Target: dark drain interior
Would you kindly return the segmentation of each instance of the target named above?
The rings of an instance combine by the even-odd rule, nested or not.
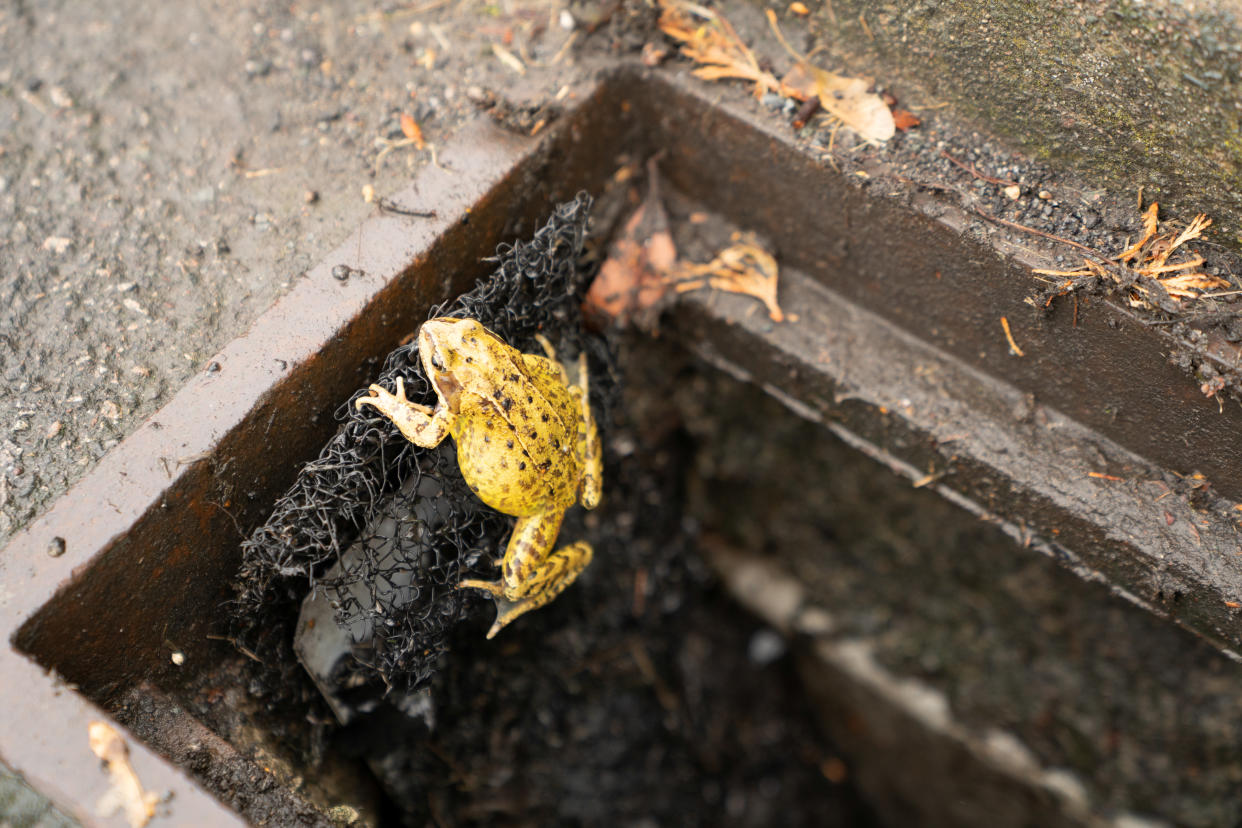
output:
[[[780,491],[783,467],[801,462],[799,445],[764,436],[790,433],[796,419],[687,356],[678,344],[775,394],[907,474],[912,468],[1011,531],[1064,532],[1040,549],[1154,604],[1221,647],[1236,644],[1236,624],[1220,605],[1232,573],[1209,576],[1190,554],[1153,572],[1141,545],[1117,555],[1104,518],[1034,485],[983,453],[990,440],[1017,440],[1044,414],[1023,389],[1091,428],[1093,460],[1195,464],[1228,492],[1238,488],[1230,455],[1155,440],[1161,426],[1220,436],[1239,426],[1234,410],[1208,418],[1191,394],[1179,405],[1151,405],[1151,383],[1180,388],[1186,381],[1162,359],[1157,332],[1115,323],[1115,310],[1094,308],[1073,337],[1049,323],[1038,358],[1014,364],[990,330],[993,308],[1017,306],[1030,288],[1024,271],[929,217],[927,206],[884,202],[833,175],[788,143],[679,84],[628,69],[604,81],[538,145],[502,156],[516,160],[453,227],[400,261],[349,324],[325,332],[317,352],[271,383],[206,456],[165,457],[167,482],[160,496],[20,627],[19,649],[56,672],[253,822],[391,820],[414,814],[440,823],[674,820],[697,802],[703,822],[855,824],[871,819],[835,746],[817,735],[784,640],[732,605],[695,551],[696,543],[724,543],[777,554],[785,528],[766,524],[746,500],[727,510],[729,491]],[[486,622],[457,629],[432,691],[440,699],[434,731],[411,733],[427,750],[413,753],[391,719],[340,732],[297,663],[246,658],[221,639],[241,531],[261,523],[296,471],[333,432],[332,410],[377,373],[377,360],[417,327],[431,306],[467,289],[488,267],[480,262],[499,242],[530,236],[551,205],[583,190],[620,196],[606,185],[620,165],[648,157],[660,148],[675,218],[710,207],[700,229],[679,224],[688,250],[737,225],[761,233],[790,272],[782,298],[788,312],[846,305],[852,317],[901,327],[900,347],[940,353],[917,364],[871,349],[842,366],[851,349],[822,330],[791,347],[792,334],[737,297],[698,296],[677,312],[660,343],[629,341],[622,353],[627,395],[610,434],[606,509],[578,520],[597,541],[597,561],[570,591],[490,644],[481,639]],[[964,401],[978,413],[954,452],[922,416],[940,398]],[[1123,371],[1061,375],[1058,364],[1113,360],[1118,353],[1156,367],[1138,388]],[[973,537],[974,518],[948,509],[929,489],[913,509],[941,510],[936,525]],[[833,544],[845,530],[811,516],[789,535]],[[411,786],[382,794],[357,761],[364,756]],[[915,375],[951,377],[925,398],[900,383]],[[382,242],[400,260],[407,226],[391,218]],[[1117,420],[1094,404],[1101,397],[1120,400],[1143,417]],[[1017,423],[1017,437],[980,426],[999,411]],[[910,410],[879,403],[867,383],[893,390]],[[1013,550],[999,529],[987,528],[989,548]],[[1210,540],[1233,530],[1220,521],[1198,530]],[[1176,592],[1210,600],[1161,603]]]

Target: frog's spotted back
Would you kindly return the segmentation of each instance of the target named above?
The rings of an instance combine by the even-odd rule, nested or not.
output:
[[[316,584],[339,603],[341,620],[362,624],[380,633],[368,644],[373,662],[359,671],[375,671],[387,683],[408,688],[425,682],[445,647],[446,636],[470,606],[481,606],[455,587],[465,576],[495,577],[484,554],[501,546],[514,520],[480,504],[459,472],[455,452],[414,446],[370,406],[358,413],[352,401],[337,414],[344,425],[318,457],[303,469],[266,524],[243,543],[243,564],[238,584],[239,611],[233,636],[251,651],[288,638],[302,597]],[[495,271],[458,299],[433,311],[430,316],[473,320],[524,354],[538,354],[540,332],[566,353],[588,352],[592,365],[592,403],[597,416],[606,411],[612,392],[609,349],[601,339],[585,335],[579,305],[589,275],[579,263],[591,200],[584,195],[559,207],[532,239],[497,250]],[[429,484],[409,486],[405,506],[412,514],[421,492],[440,490],[442,500],[436,500],[437,524],[397,538],[393,547],[367,543],[367,554],[332,583],[318,580],[391,494],[411,477]],[[410,400],[431,406],[437,399],[415,341],[390,353],[376,382],[391,391],[400,376]],[[390,585],[413,568],[416,590],[394,590]]]
[[[488,506],[518,519],[506,548],[499,582],[465,579],[460,586],[485,590],[498,600],[498,616],[488,638],[517,617],[548,602],[573,582],[592,557],[592,549],[584,540],[552,552],[564,514],[582,492],[592,493],[583,504],[593,508],[600,488],[600,447],[586,389],[572,385],[547,338],[539,338],[547,356],[524,355],[471,319],[434,318],[422,324],[418,337],[422,366],[437,396],[434,408],[406,400],[400,378],[395,395],[379,384],[370,386],[371,396],[356,400],[356,408],[372,407],[388,417],[408,440],[421,448],[433,449],[451,434],[456,442],[459,468],[470,489]],[[580,382],[587,383],[585,360],[580,360]]]

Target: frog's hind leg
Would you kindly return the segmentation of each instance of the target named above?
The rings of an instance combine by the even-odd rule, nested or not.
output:
[[[555,349],[547,338],[541,334],[535,334],[535,338],[544,351],[547,358],[558,373],[562,384],[568,386],[570,383],[568,375],[562,363],[558,360]]]
[[[571,584],[592,559],[594,551],[588,542],[580,541],[562,548],[543,559],[542,554],[555,540],[563,517],[563,513],[554,512],[545,514],[520,518],[515,526],[502,565],[502,579],[498,582],[487,582],[470,579],[461,581],[458,588],[476,588],[485,590],[496,598],[498,615],[487,637],[492,638],[505,626],[521,615],[549,603]]]
[[[581,352],[578,359],[578,385],[570,388],[581,408],[581,417],[579,421],[576,443],[576,450],[582,472],[579,490],[579,500],[586,509],[593,509],[597,506],[601,496],[602,482],[602,462],[603,454],[598,429],[590,408],[589,391],[589,379],[586,354]]]
[[[515,601],[501,596],[497,597],[497,617],[486,637],[490,639],[495,636],[501,629],[520,616],[549,603],[574,582],[583,569],[592,561],[593,549],[587,541],[582,540],[560,549],[532,571],[525,597]]]

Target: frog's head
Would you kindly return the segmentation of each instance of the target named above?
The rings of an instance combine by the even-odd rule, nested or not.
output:
[[[438,394],[452,410],[456,410],[458,394],[465,388],[480,393],[493,383],[497,362],[506,347],[500,339],[476,320],[445,317],[439,317],[424,322],[419,331],[419,350],[425,372]]]

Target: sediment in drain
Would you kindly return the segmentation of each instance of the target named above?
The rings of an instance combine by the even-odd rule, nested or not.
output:
[[[243,542],[231,638],[242,648],[279,662],[291,661],[292,628],[302,599],[313,589],[323,589],[334,603],[339,624],[371,630],[370,640],[355,650],[356,669],[390,686],[409,690],[426,682],[445,648],[448,634],[472,607],[484,607],[483,599],[454,587],[467,572],[486,580],[495,576],[488,563],[510,529],[511,519],[483,505],[463,483],[453,451],[422,449],[406,441],[389,421],[369,406],[357,411],[353,401],[368,393],[362,388],[335,413],[342,427],[277,503],[269,519]],[[559,207],[530,241],[501,246],[494,258],[496,270],[459,298],[434,309],[431,314],[475,318],[520,350],[538,352],[535,333],[546,335],[562,354],[571,356],[586,348],[592,372],[592,403],[603,422],[616,390],[612,357],[605,340],[584,333],[580,305],[589,274],[581,256],[592,199],[582,194]],[[393,541],[368,545],[328,579],[324,575],[403,483],[410,526]],[[421,367],[416,339],[390,353],[376,382],[390,389],[401,376],[411,400],[434,403],[434,395]],[[415,506],[428,481],[437,492],[437,521],[420,521]]]

